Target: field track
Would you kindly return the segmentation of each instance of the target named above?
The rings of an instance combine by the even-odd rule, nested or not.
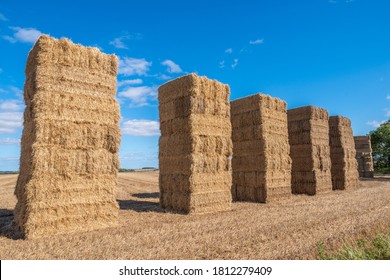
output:
[[[234,203],[231,211],[214,214],[188,215],[165,213],[160,210],[158,202],[158,172],[119,173],[119,184],[117,199],[120,206],[120,225],[114,228],[83,233],[56,236],[28,241],[18,239],[9,225],[13,217],[13,208],[16,202],[13,192],[18,175],[0,175],[0,259],[223,259],[317,259],[316,244],[320,241],[331,248],[354,238],[372,235],[378,232],[390,231],[390,177],[361,180],[359,188],[349,191],[337,191],[313,197],[302,195],[270,204],[242,203]]]

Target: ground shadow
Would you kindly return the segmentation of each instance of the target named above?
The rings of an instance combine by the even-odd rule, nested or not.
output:
[[[20,235],[18,231],[17,232],[13,224],[14,217],[14,213],[13,210],[7,209],[0,209],[0,235],[1,237],[5,237],[16,240],[16,239],[20,239]]]
[[[363,181],[372,181],[376,182],[374,181],[383,182],[390,182],[390,177],[388,176],[382,176],[378,175],[373,178],[366,178],[360,177],[359,179]]]
[[[133,210],[137,212],[163,212],[158,202],[143,201],[135,200],[117,200],[121,210]]]
[[[159,192],[154,192],[152,193],[141,193],[133,194],[132,196],[139,198],[159,198]]]

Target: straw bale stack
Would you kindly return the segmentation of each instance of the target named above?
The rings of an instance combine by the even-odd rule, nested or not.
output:
[[[291,167],[290,148],[288,140],[287,114],[285,101],[262,94],[256,94],[247,97],[235,100],[231,102],[231,114],[233,149],[232,167],[233,173],[233,178],[232,193],[233,199],[238,201],[267,202],[291,195]]]
[[[117,170],[119,166],[118,152],[120,141],[119,121],[120,117],[119,105],[115,99],[116,90],[117,56],[103,54],[97,49],[77,45],[66,39],[57,40],[43,34],[37,41],[29,54],[25,74],[24,98],[26,105],[21,147],[20,174],[18,178],[15,194],[18,200],[15,210],[15,223],[24,237],[28,239],[56,234],[84,231],[111,226],[117,224],[118,206],[115,200],[115,194],[117,183]]]
[[[331,163],[332,184],[333,190],[343,190],[357,187],[359,183],[359,177],[357,169],[356,152],[354,143],[353,132],[351,126],[351,122],[348,118],[340,116],[331,116],[329,119],[329,136]]]
[[[194,74],[190,74],[171,81],[161,86],[158,90],[160,124],[161,136],[159,142],[159,169],[160,205],[164,209],[187,213],[200,213],[221,211],[230,209],[231,201],[231,170],[230,157],[232,152],[229,95],[230,91],[229,86]]]
[[[324,109],[311,106],[306,106],[288,110],[288,125],[290,149],[290,154],[292,161],[292,193],[313,195],[332,190],[331,173],[331,166],[329,140],[329,135],[328,112]]]
[[[358,164],[358,168],[359,176],[365,178],[373,178],[374,176],[374,167],[373,163],[372,152],[370,136],[355,136],[354,138],[356,153],[356,157]]]

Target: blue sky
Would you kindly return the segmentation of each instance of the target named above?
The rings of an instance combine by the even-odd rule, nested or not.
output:
[[[24,69],[28,53],[37,37],[43,33],[59,38],[66,37],[77,43],[100,48],[104,53],[115,53],[120,59],[117,97],[121,105],[122,142],[120,151],[121,165],[126,168],[137,168],[158,165],[158,104],[156,98],[158,86],[173,78],[193,72],[213,78],[231,86],[231,100],[260,92],[286,100],[289,108],[310,105],[326,108],[331,115],[342,115],[351,118],[355,136],[365,134],[390,117],[390,1],[358,0],[234,1],[117,1],[82,1],[77,2],[61,1],[23,1],[1,0],[0,5],[0,170],[17,170],[20,156],[20,140],[22,129]]]

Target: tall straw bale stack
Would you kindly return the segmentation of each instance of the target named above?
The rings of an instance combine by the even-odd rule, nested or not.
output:
[[[331,166],[329,140],[329,135],[328,112],[324,109],[311,106],[306,106],[288,110],[288,125],[290,149],[290,154],[292,161],[292,192],[298,194],[303,194],[314,195],[318,193],[332,191],[331,172]]]
[[[160,205],[164,209],[187,213],[200,213],[220,211],[230,209],[231,201],[231,170],[230,157],[232,152],[229,95],[230,91],[229,86],[207,78],[191,74],[171,81],[159,87],[158,92],[161,136],[159,142],[159,169]]]
[[[365,178],[373,178],[374,176],[374,167],[373,163],[372,152],[370,136],[355,136],[354,138],[356,153],[356,157],[358,164],[358,168],[359,176]]]
[[[231,102],[231,112],[233,151],[232,165],[233,175],[232,195],[234,200],[240,201],[267,202],[291,195],[291,167],[290,148],[288,140],[287,114],[285,101],[262,94],[257,94],[235,100]]]
[[[119,105],[115,99],[116,90],[117,56],[103,54],[97,49],[74,44],[66,39],[59,40],[42,35],[37,41],[29,54],[25,74],[24,98],[26,105],[21,146],[20,173],[15,191],[18,200],[15,210],[15,223],[25,238],[29,239],[57,234],[84,231],[112,226],[117,223],[118,207],[115,198],[117,182],[117,172],[119,165],[118,151],[120,142],[120,133],[119,122],[120,116]]]
[[[348,118],[340,116],[331,116],[329,119],[329,134],[331,162],[332,164],[331,169],[333,190],[343,190],[357,187],[359,183],[359,177],[357,169],[356,152],[354,143],[353,132],[351,126],[351,122]]]

